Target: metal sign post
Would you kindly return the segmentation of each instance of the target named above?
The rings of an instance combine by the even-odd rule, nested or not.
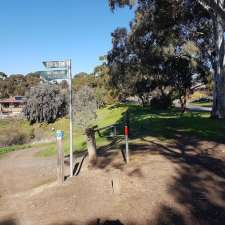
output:
[[[70,177],[74,176],[73,175],[73,139],[72,114],[73,114],[72,109],[72,65],[71,60],[66,60],[64,61],[47,61],[43,62],[43,64],[47,69],[64,68],[64,70],[57,70],[43,71],[41,74],[42,77],[46,80],[65,79],[67,79],[69,88],[69,118],[70,123],[69,128],[69,133],[70,153]]]
[[[70,137],[70,177],[74,176],[73,175],[73,135],[72,118],[73,120],[72,113],[73,115],[72,110],[72,81],[71,64],[71,60],[67,60],[67,64],[68,78],[69,86],[68,84],[69,88],[69,100],[70,104],[69,109],[70,125],[69,129]]]

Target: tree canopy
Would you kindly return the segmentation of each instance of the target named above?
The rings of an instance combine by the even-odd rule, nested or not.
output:
[[[33,87],[37,86],[40,82],[40,77],[39,72],[34,72],[36,73],[30,73],[25,76],[21,74],[10,75],[0,82],[0,98],[7,98],[11,96],[17,96],[17,95],[21,96],[25,96],[26,92],[30,90],[31,87]]]
[[[135,1],[123,0],[109,0],[109,5],[113,11],[117,7],[122,7],[126,5],[132,7],[136,1],[135,9],[135,17],[131,23],[129,32],[122,28],[115,30],[112,35],[113,39],[113,48],[109,55],[109,61],[111,70],[111,74],[115,81],[118,80],[115,76],[121,78],[122,84],[124,78],[130,73],[129,79],[125,79],[126,80],[135,82],[143,79],[151,81],[157,81],[157,87],[169,89],[173,88],[177,91],[177,81],[182,79],[185,86],[186,90],[190,89],[190,85],[195,81],[196,77],[206,83],[213,70],[214,86],[214,103],[213,116],[220,118],[225,117],[225,87],[224,52],[224,11],[224,0],[217,1],[213,0],[141,0]],[[184,96],[186,92],[181,89],[176,94]],[[126,86],[123,86],[123,90],[126,90]],[[134,93],[138,91],[134,89]],[[135,85],[129,85],[134,87]],[[183,86],[178,86],[184,88]]]
[[[97,112],[97,102],[95,96],[94,90],[90,87],[88,86],[84,86],[75,93],[74,98],[74,112],[75,116],[74,116],[76,124],[85,131],[88,128],[90,128],[97,117],[96,110]]]
[[[39,122],[37,123],[46,122],[48,123],[53,122],[58,118],[65,116],[67,113],[67,100],[66,96],[62,93],[58,85],[48,84],[42,84],[30,89],[30,90],[27,94],[27,99],[26,104],[24,108],[24,114],[27,119],[32,123]]]
[[[138,95],[143,104],[149,102],[149,95],[152,95],[154,91],[162,95],[176,95],[184,105],[185,101],[182,102],[186,97],[196,79],[203,79],[209,71],[209,66],[203,58],[200,50],[196,43],[188,37],[187,31],[182,22],[186,17],[190,16],[188,9],[181,5],[181,1],[164,0],[152,1],[138,1],[135,13],[135,17],[130,26],[130,32],[123,28],[118,28],[112,34],[113,49],[108,53],[108,58],[110,69],[111,83],[115,88],[119,89],[121,94],[128,95]],[[131,5],[129,1],[110,1],[110,5],[113,10],[116,5],[123,6],[125,3]]]

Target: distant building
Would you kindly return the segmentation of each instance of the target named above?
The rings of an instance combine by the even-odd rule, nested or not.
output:
[[[20,115],[22,112],[23,108],[25,104],[25,97],[21,96],[14,96],[16,97],[11,97],[7,99],[1,99],[0,102],[0,115],[13,116]]]

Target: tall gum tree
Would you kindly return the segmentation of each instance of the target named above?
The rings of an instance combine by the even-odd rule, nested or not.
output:
[[[197,15],[193,14],[183,18],[180,22],[177,18],[177,25],[179,25],[196,24],[196,25],[203,19],[200,11],[204,11],[209,14],[209,18],[212,22],[212,34],[205,33],[201,34],[201,39],[207,39],[211,34],[212,41],[211,50],[207,49],[207,47],[203,47],[202,49],[205,53],[203,54],[209,54],[208,58],[210,62],[212,68],[214,72],[213,75],[214,84],[213,99],[213,104],[212,117],[220,119],[225,118],[225,68],[224,51],[225,45],[224,41],[225,21],[225,0],[166,0],[172,5],[179,6],[179,10],[176,6],[175,9],[175,14],[180,14],[175,17],[182,17],[182,15],[185,10],[181,10],[186,8],[186,11],[191,11],[191,9],[197,6],[200,10],[195,11]],[[109,5],[113,11],[116,7],[122,7],[126,5],[132,7],[135,1],[131,0],[109,0]],[[138,0],[135,2],[139,5],[143,4],[147,7],[153,7],[154,4],[162,4],[167,1],[157,0]],[[195,22],[190,22],[191,20],[195,20]],[[146,12],[149,10],[145,8]]]
[[[212,22],[213,30],[212,28],[213,34],[212,36],[214,48],[214,52],[213,59],[211,56],[211,64],[214,71],[213,77],[214,83],[213,98],[213,102],[212,117],[215,118],[221,119],[225,118],[225,62],[224,58],[225,50],[224,36],[225,26],[225,0],[196,0],[202,8],[209,13]]]

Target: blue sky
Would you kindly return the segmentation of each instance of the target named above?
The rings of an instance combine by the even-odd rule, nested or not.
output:
[[[114,14],[110,11],[107,0],[15,0],[0,0],[0,71],[10,74],[20,73],[25,74],[32,71],[43,70],[42,60],[62,60],[66,58],[71,58],[73,63],[73,74],[80,72],[91,72],[95,66],[99,64],[98,57],[107,53],[111,46],[111,32],[117,27],[128,27],[130,22],[133,17],[133,12],[127,8],[117,10]]]

